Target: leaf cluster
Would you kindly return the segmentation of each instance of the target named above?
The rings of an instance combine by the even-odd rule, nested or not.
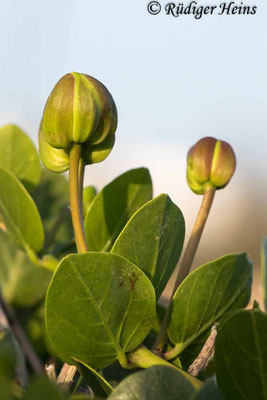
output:
[[[258,309],[244,310],[250,300],[252,280],[252,263],[245,254],[229,254],[202,266],[191,272],[174,293],[168,315],[166,336],[162,354],[155,354],[153,346],[166,312],[161,297],[179,261],[184,246],[185,224],[182,212],[166,193],[153,198],[151,176],[146,168],[133,169],[119,176],[98,192],[93,186],[85,188],[83,200],[85,234],[89,252],[77,255],[69,208],[68,183],[64,176],[51,173],[41,168],[37,152],[27,135],[13,124],[0,128],[0,138],[5,142],[5,151],[0,150],[0,253],[0,274],[1,296],[12,308],[43,363],[52,358],[60,369],[63,362],[76,366],[82,378],[78,381],[76,376],[68,393],[44,378],[34,380],[25,391],[16,384],[21,374],[17,367],[34,372],[8,324],[5,331],[0,323],[0,391],[3,399],[83,399],[93,395],[97,398],[121,399],[213,400],[267,399],[267,315]],[[187,372],[188,368],[198,357],[215,326],[217,330],[214,358],[197,379]],[[262,258],[265,272],[266,241]]]

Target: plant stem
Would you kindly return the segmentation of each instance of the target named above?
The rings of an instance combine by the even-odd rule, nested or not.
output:
[[[78,193],[80,204],[80,208],[81,214],[83,217],[83,187],[84,177],[85,167],[84,163],[82,159],[81,158],[79,162],[78,175]]]
[[[200,209],[198,214],[186,249],[183,258],[176,280],[173,290],[171,299],[179,286],[189,273],[201,238],[208,216],[213,202],[216,190],[212,187],[207,187],[204,193],[203,198]]]
[[[136,349],[127,354],[127,358],[131,365],[140,368],[148,368],[157,365],[162,365],[170,367],[175,369],[183,375],[193,384],[195,388],[199,389],[202,385],[202,383],[194,377],[189,374],[181,369],[177,367],[165,360],[161,358],[142,345],[141,345]]]
[[[21,348],[23,353],[25,356],[29,364],[32,369],[37,375],[41,375],[45,373],[44,368],[39,358],[35,352],[31,344],[25,334],[19,322],[16,318],[14,313],[0,294],[0,305],[5,315],[9,325]]]
[[[80,385],[82,382],[83,376],[81,375],[80,374],[79,378],[78,378],[75,386],[72,393],[74,395],[77,391],[78,390]]]
[[[171,301],[176,291],[184,279],[186,278],[190,271],[202,234],[210,211],[214,198],[216,189],[210,186],[208,186],[205,191],[203,197],[200,209],[198,214],[189,240],[186,248],[176,280],[174,286],[172,293],[169,300],[169,304],[159,333],[154,344],[153,349],[158,352],[161,352],[165,343],[167,339],[167,328],[170,310]]]
[[[81,144],[74,144],[70,152],[69,182],[69,189],[70,199],[71,213],[74,231],[76,241],[77,249],[79,253],[84,253],[88,252],[88,249],[85,238],[83,222],[82,209],[81,205],[82,201],[81,197],[82,195],[83,175],[83,171],[84,167],[81,167],[81,161],[80,163],[81,153]]]
[[[70,152],[69,175],[69,188],[70,204],[72,220],[76,243],[78,253],[84,253],[88,252],[88,248],[86,242],[84,230],[83,217],[83,187],[84,171],[85,167],[81,155],[82,146],[79,144],[74,144]],[[62,384],[65,388],[69,387],[72,381],[77,370],[76,366],[72,366],[65,363],[62,368],[58,377],[57,382]]]

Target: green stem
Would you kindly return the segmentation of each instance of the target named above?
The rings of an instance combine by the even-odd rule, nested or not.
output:
[[[175,369],[183,375],[193,384],[195,388],[199,389],[203,385],[200,381],[181,369],[175,366],[164,359],[161,358],[142,345],[136,349],[127,354],[128,361],[132,366],[145,369],[157,365],[162,365],[170,367]]]
[[[154,344],[153,349],[158,352],[161,352],[165,343],[167,339],[167,329],[171,302],[174,295],[179,286],[189,273],[205,226],[214,198],[216,190],[214,187],[208,186],[207,187],[204,193],[200,209],[195,222],[190,238],[187,245],[177,277],[174,286],[171,296],[169,300],[169,304],[159,333]]]
[[[204,193],[203,198],[200,209],[198,214],[186,249],[183,258],[176,280],[171,298],[172,298],[175,293],[177,289],[185,278],[186,278],[190,271],[200,240],[213,202],[216,190],[215,188],[208,186]]]
[[[78,193],[80,204],[80,208],[81,214],[83,217],[83,186],[84,178],[85,166],[83,161],[81,157],[79,161],[78,176]]]
[[[81,144],[74,144],[70,152],[69,180],[69,189],[71,212],[72,220],[76,242],[78,253],[84,253],[88,252],[88,248],[86,243],[84,231],[82,211],[81,204],[82,200],[81,198],[82,194],[83,176],[83,171],[84,167],[81,164]]]
[[[75,394],[79,388],[79,387],[82,382],[83,376],[80,374],[79,378],[78,378],[75,386],[73,390],[72,394]]]
[[[82,197],[83,195],[83,187],[84,169],[85,167],[81,157],[82,146],[79,144],[73,144],[73,145],[70,151],[69,174],[69,191],[71,214],[77,249],[78,253],[88,253],[88,248],[86,242],[84,230],[83,217],[83,209],[82,211],[83,201]],[[62,368],[60,374],[58,378],[58,382],[63,383],[64,386],[68,387],[74,376],[77,370],[76,366],[71,366],[65,363]]]

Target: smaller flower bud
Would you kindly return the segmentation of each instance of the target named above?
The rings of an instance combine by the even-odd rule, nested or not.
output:
[[[231,146],[227,143],[211,137],[205,137],[200,140],[189,150],[187,158],[187,182],[192,191],[198,194],[203,194],[207,187],[212,187],[215,189],[221,189],[227,185],[235,171],[236,164],[236,160],[234,152]]]

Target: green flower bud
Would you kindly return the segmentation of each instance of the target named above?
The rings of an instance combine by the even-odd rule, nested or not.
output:
[[[45,166],[49,169],[55,172],[62,172],[68,170],[69,160],[69,153],[73,143],[82,145],[82,157],[85,165],[99,162],[105,159],[112,149],[115,139],[115,133],[117,126],[117,111],[113,98],[107,89],[101,82],[90,76],[74,72],[64,75],[55,86],[48,99],[44,110],[39,135],[40,156]]]
[[[235,171],[236,164],[236,160],[234,152],[231,146],[227,143],[211,137],[205,137],[200,140],[189,150],[187,158],[187,181],[192,191],[198,194],[203,194],[207,187],[212,187],[215,189],[221,189],[227,185]]]

